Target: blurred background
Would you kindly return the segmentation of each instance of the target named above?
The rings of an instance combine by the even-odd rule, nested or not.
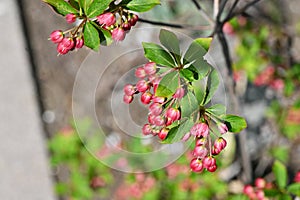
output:
[[[174,163],[154,172],[132,174],[112,169],[98,160],[105,159],[128,172],[131,164],[120,156],[114,157],[114,148],[120,146],[129,152],[144,153],[155,151],[159,145],[155,140],[144,142],[139,138],[124,134],[120,124],[115,119],[111,104],[113,95],[119,96],[123,88],[114,88],[120,79],[133,68],[145,62],[140,47],[141,41],[157,41],[157,26],[143,22],[138,23],[135,30],[131,31],[124,42],[110,47],[101,47],[99,55],[85,48],[62,56],[57,56],[56,47],[47,39],[53,30],[70,28],[64,18],[54,13],[50,7],[41,1],[31,0],[0,0],[1,45],[0,111],[1,115],[0,126],[1,141],[0,170],[0,198],[5,200],[24,199],[143,199],[248,199],[243,193],[244,184],[253,184],[256,177],[264,177],[269,183],[275,180],[272,170],[273,160],[278,160],[286,166],[288,171],[288,183],[292,183],[296,174],[300,169],[300,56],[299,52],[300,44],[300,15],[297,9],[300,5],[298,0],[283,1],[277,0],[261,1],[224,25],[223,30],[228,41],[232,64],[233,74],[238,104],[232,104],[230,97],[231,93],[225,88],[226,100],[222,92],[218,95],[228,103],[228,113],[238,112],[248,121],[248,129],[242,133],[243,137],[228,134],[230,146],[220,157],[219,170],[215,173],[192,174],[189,170],[190,156],[188,152],[182,156]],[[185,28],[170,29],[191,38],[207,37],[213,29],[191,1],[167,0],[149,12],[142,14],[140,18],[175,24],[185,24]],[[219,40],[214,40],[209,55],[214,67],[218,67],[226,85],[227,70]],[[131,118],[138,127],[145,122],[146,110],[140,105],[131,105],[130,110]],[[212,1],[205,0],[197,0],[212,18],[213,12]],[[103,76],[96,85],[89,85],[99,74]],[[126,47],[135,52],[120,56]],[[95,89],[92,98],[88,92],[91,88]],[[73,96],[74,87],[79,93]],[[89,133],[86,138],[80,133]],[[130,78],[125,78],[125,82],[131,82]],[[238,5],[237,9],[241,7],[246,1]],[[189,42],[182,37],[182,43]],[[234,2],[229,0],[228,6]],[[81,79],[82,74],[87,78]],[[107,140],[113,145],[108,145]]]

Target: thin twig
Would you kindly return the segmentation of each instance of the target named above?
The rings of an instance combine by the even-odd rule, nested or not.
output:
[[[214,0],[213,11],[214,9],[214,19],[216,19],[219,11],[219,8],[220,0]]]
[[[222,0],[220,5],[219,8],[218,13],[216,17],[216,22],[219,23],[221,22],[221,16],[225,8],[226,4],[228,1],[229,0]]]
[[[196,0],[192,0],[192,1],[196,7],[199,11],[203,18],[204,18],[212,25],[214,25],[214,21],[207,13]]]
[[[161,22],[149,20],[147,19],[139,18],[138,21],[141,22],[149,24],[158,26],[162,26],[174,28],[183,29],[196,30],[200,31],[211,30],[212,28],[213,27],[209,25],[203,26],[197,26],[182,24],[177,24]]]
[[[240,0],[235,0],[229,11],[227,16],[224,21],[224,22],[228,21],[229,15],[230,17],[236,7],[239,1]]]
[[[237,11],[230,14],[232,15],[229,15],[226,19],[226,21],[228,21],[232,19],[234,17],[243,13],[250,7],[259,2],[261,0],[254,0],[248,3],[240,9]]]

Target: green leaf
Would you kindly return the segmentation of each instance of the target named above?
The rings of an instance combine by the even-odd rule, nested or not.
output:
[[[86,13],[89,18],[92,18],[97,16],[101,14],[108,8],[110,4],[113,0],[93,0],[93,1],[88,8],[87,12]]]
[[[164,76],[160,82],[156,91],[155,95],[158,96],[165,97],[169,97],[173,95],[178,87],[178,81],[179,75],[177,71],[173,71]]]
[[[77,10],[81,9],[80,8],[80,7],[77,1],[73,0],[70,0],[69,2],[72,7],[73,7]]]
[[[294,183],[292,184],[287,187],[287,191],[292,194],[297,196],[300,197],[300,183]]]
[[[162,29],[160,32],[159,37],[161,44],[168,49],[170,53],[174,56],[175,59],[179,64],[180,60],[180,50],[179,41],[176,35],[168,30]]]
[[[87,13],[88,9],[90,5],[93,0],[78,0],[80,7],[80,8],[84,10],[84,13]]]
[[[206,109],[207,112],[217,117],[219,117],[226,114],[226,107],[224,105],[220,104],[216,104]]]
[[[64,16],[70,13],[72,13],[77,14],[78,12],[75,8],[70,5],[70,4],[63,0],[43,0],[43,1],[51,6],[52,6],[52,7],[57,13],[62,15]]]
[[[238,133],[247,127],[247,124],[244,118],[238,116],[232,115],[226,115],[221,118],[225,121],[226,126],[228,127],[228,131],[234,133]]]
[[[210,73],[207,80],[206,92],[205,99],[203,103],[203,105],[206,105],[212,98],[218,88],[219,84],[219,78],[218,73],[214,68]]]
[[[191,115],[192,114],[199,109],[198,101],[197,100],[193,93],[189,91],[182,99],[181,102],[181,116],[182,118],[186,117],[190,117]]]
[[[180,71],[180,75],[181,75],[189,81],[192,82],[196,80],[195,77],[195,76],[194,72],[188,69],[183,69],[181,70]]]
[[[279,200],[292,200],[292,197],[290,195],[286,194],[281,194],[278,199]]]
[[[96,51],[98,51],[100,44],[99,34],[98,33],[97,28],[92,25],[91,22],[87,22],[84,27],[84,32],[83,30],[84,36],[84,40],[85,46],[86,46]]]
[[[192,86],[194,91],[194,93],[197,99],[201,106],[202,105],[203,105],[204,100],[205,96],[206,85],[206,81],[203,79],[202,79],[192,82]]]
[[[209,48],[212,41],[212,37],[208,37],[210,38],[197,38],[195,41],[200,45],[201,45],[207,52]]]
[[[104,29],[98,25],[94,22],[92,20],[91,24],[95,25],[93,26],[97,28],[99,34],[100,40],[100,44],[103,45],[109,46],[109,45],[113,43],[112,35],[111,34],[108,30]]]
[[[280,194],[280,191],[277,189],[266,189],[264,190],[265,196],[270,197],[275,197]]]
[[[207,75],[211,68],[211,66],[205,61],[203,57],[207,52],[197,41],[196,39],[195,41],[193,41],[186,52],[184,56],[184,64],[188,63],[192,63],[192,66],[196,69],[197,69],[198,74],[200,80],[201,79]]]
[[[151,9],[155,6],[160,4],[160,0],[132,0],[127,3],[126,7],[130,10],[138,12],[145,12]]]
[[[287,183],[287,170],[285,166],[280,161],[276,160],[273,165],[273,166],[272,170],[275,176],[276,183],[279,188],[281,189],[285,188],[285,187]]]
[[[180,142],[183,137],[186,133],[190,131],[190,130],[194,124],[193,120],[194,119],[190,118],[189,119],[183,122],[178,126],[171,128],[166,138],[162,143],[171,143]]]
[[[176,66],[173,59],[170,54],[166,51],[159,45],[152,43],[150,43],[142,42],[145,54],[145,57],[154,62],[158,64],[163,66],[174,67]]]

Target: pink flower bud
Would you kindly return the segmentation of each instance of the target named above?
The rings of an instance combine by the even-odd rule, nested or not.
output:
[[[207,148],[203,146],[196,146],[193,151],[193,155],[196,157],[200,158],[201,159],[205,158],[206,155],[207,157],[208,152]]]
[[[70,13],[66,15],[65,18],[67,22],[67,23],[71,24],[75,22],[76,20],[76,15],[72,13]]]
[[[187,132],[182,138],[181,140],[185,142],[189,139],[191,135],[190,132]]]
[[[216,161],[215,158],[209,156],[207,157],[206,157],[202,160],[204,168],[208,169],[210,167],[214,165],[216,165]]]
[[[131,18],[129,20],[130,25],[133,26],[135,25],[138,20],[138,16],[134,14],[133,14]]]
[[[168,126],[172,124],[173,123],[172,119],[167,117],[166,120],[166,121],[165,125]]]
[[[181,115],[179,110],[174,108],[170,108],[166,111],[166,115],[165,116],[171,119],[173,122],[180,119]]]
[[[161,114],[162,112],[162,105],[158,103],[153,103],[149,106],[149,110],[151,114],[157,116]]]
[[[207,142],[207,138],[203,137],[204,138],[200,138],[196,139],[196,146],[198,146],[205,145]]]
[[[255,186],[260,189],[264,189],[266,185],[266,181],[262,178],[256,178],[255,181]]]
[[[190,131],[192,135],[193,135],[197,137],[204,136],[202,137],[207,137],[209,133],[209,128],[207,124],[205,123],[198,123],[196,124],[192,127]]]
[[[116,23],[116,19],[114,15],[111,13],[106,13],[102,14],[96,17],[99,23],[108,26],[114,25]]]
[[[84,40],[83,37],[77,37],[75,40],[76,45],[75,46],[76,49],[78,49],[82,48],[84,44]]]
[[[124,103],[129,104],[133,101],[133,96],[130,96],[125,94],[123,97],[123,99]]]
[[[157,115],[149,114],[148,117],[148,121],[150,124],[154,124],[154,119],[156,116]]]
[[[221,137],[219,138],[218,139],[214,141],[214,148],[220,152],[226,147],[227,143],[225,139]]]
[[[57,52],[62,55],[63,55],[67,54],[70,50],[63,45],[63,43],[59,43],[57,46]]]
[[[257,190],[255,193],[258,200],[265,200],[265,195],[263,190]]]
[[[140,67],[136,69],[135,72],[135,76],[138,78],[145,78],[146,77],[146,73],[143,67]]]
[[[126,22],[122,24],[122,27],[124,31],[128,31],[132,28],[131,27],[130,23]]]
[[[54,43],[58,43],[62,42],[63,38],[64,40],[64,35],[62,31],[60,30],[57,30],[53,31],[50,35],[50,40]]]
[[[173,98],[177,99],[181,99],[184,95],[185,92],[183,88],[178,88],[175,93],[174,92]]]
[[[300,171],[298,172],[297,173],[294,178],[294,182],[299,183],[300,183]]]
[[[250,185],[245,185],[243,191],[244,194],[249,195],[253,194],[254,192],[254,190],[252,186]]]
[[[144,65],[144,69],[146,73],[146,74],[150,75],[154,75],[156,72],[156,63],[152,62],[149,62]]]
[[[228,132],[228,127],[223,123],[219,123],[218,126],[218,128],[221,134],[224,134]]]
[[[140,92],[144,92],[148,90],[149,89],[149,85],[146,81],[142,79],[143,80],[139,80],[136,85],[137,90]]]
[[[165,124],[165,120],[162,116],[158,115],[159,116],[154,117],[153,121],[154,119],[154,125],[159,126],[163,126]]]
[[[203,165],[201,161],[202,160],[200,160],[196,158],[192,159],[190,163],[190,167],[193,172],[201,172],[203,169]]]
[[[74,38],[64,38],[60,44],[61,44],[66,48],[69,50],[73,49],[75,47],[75,43],[73,39]]]
[[[150,125],[149,124],[145,124],[142,129],[142,133],[145,135],[148,135],[152,133],[152,129]]]
[[[212,165],[207,168],[208,171],[211,172],[215,172],[217,168],[217,167],[216,163],[215,165]]]
[[[144,92],[141,96],[141,102],[144,104],[149,104],[151,100],[152,96],[153,95],[149,92]]]
[[[158,136],[161,140],[165,140],[166,136],[167,137],[169,130],[168,128],[163,128],[163,130],[162,128],[158,134]]]
[[[160,104],[164,103],[165,99],[166,98],[162,97],[154,96],[152,99],[153,102],[156,103],[160,103]]]
[[[112,32],[112,38],[116,41],[123,41],[125,38],[126,33],[125,32],[122,28],[115,28]]]
[[[232,35],[234,34],[234,29],[232,25],[228,22],[226,22],[223,27],[223,31],[225,34]]]
[[[129,84],[128,84],[124,86],[123,90],[126,95],[131,96],[135,93],[135,87],[133,85]]]

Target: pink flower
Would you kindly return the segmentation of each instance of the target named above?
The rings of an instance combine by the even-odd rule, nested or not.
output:
[[[182,138],[181,140],[185,142],[186,141],[190,138],[191,135],[190,132],[187,132]]]
[[[284,81],[281,79],[277,79],[273,80],[270,84],[271,88],[273,88],[275,90],[282,90],[284,87]]]
[[[203,165],[201,161],[202,160],[200,160],[196,158],[192,159],[190,163],[190,167],[193,172],[201,172],[203,169]]]
[[[143,67],[140,67],[136,69],[135,72],[135,76],[138,78],[145,78],[146,77],[146,73]]]
[[[84,43],[84,39],[81,37],[82,38],[78,37],[75,39],[76,46],[75,44],[75,48],[78,49],[79,49],[83,47]]]
[[[125,38],[125,34],[126,34],[124,30],[121,28],[115,28],[112,32],[112,38],[116,41],[123,41]]]
[[[167,137],[169,130],[170,129],[164,128],[163,129],[162,128],[158,134],[158,137],[162,140],[163,140]]]
[[[144,104],[149,104],[151,100],[152,96],[153,95],[149,92],[144,92],[141,96],[141,102]]]
[[[102,14],[98,16],[97,17],[98,22],[101,24],[105,24],[106,26],[110,26],[116,23],[116,21],[115,16],[111,13],[105,13],[103,14]]]
[[[180,119],[181,115],[179,110],[174,108],[170,108],[166,111],[166,115],[165,115],[166,117],[171,119],[172,122],[176,121]]]
[[[126,95],[131,96],[135,93],[135,87],[133,85],[129,84],[128,84],[124,86],[123,90]]]
[[[123,102],[127,104],[130,104],[133,100],[133,96],[130,96],[125,94],[123,97]]]
[[[154,75],[156,72],[156,63],[153,62],[149,62],[144,65],[144,70],[146,74],[150,75]]]
[[[174,92],[173,98],[177,99],[181,99],[184,95],[185,92],[183,88],[178,88],[175,93]]]

